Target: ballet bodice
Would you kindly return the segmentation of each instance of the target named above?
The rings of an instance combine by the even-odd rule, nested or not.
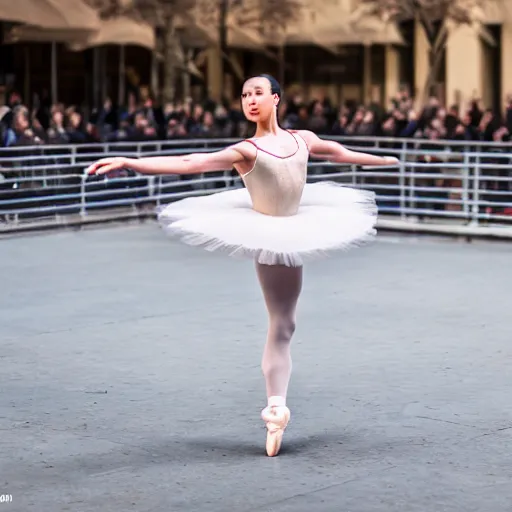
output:
[[[260,213],[272,216],[291,216],[297,213],[306,181],[309,150],[303,138],[290,132],[297,144],[297,149],[292,155],[281,157],[271,153],[257,146],[255,142],[247,140],[257,148],[256,158],[253,168],[241,177],[250,195],[254,210]]]

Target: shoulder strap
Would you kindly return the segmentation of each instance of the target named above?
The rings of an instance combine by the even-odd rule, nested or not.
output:
[[[299,138],[304,144],[305,145],[308,152],[310,151],[307,142],[302,135],[295,130],[287,130],[297,141],[297,137],[295,136],[296,134]]]
[[[260,149],[256,143],[250,139],[244,139],[243,143],[244,142],[247,142],[253,145],[256,149]]]

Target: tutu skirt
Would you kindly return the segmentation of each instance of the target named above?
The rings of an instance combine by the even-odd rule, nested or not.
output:
[[[244,188],[225,191],[206,196],[183,199],[163,207],[158,214],[159,223],[168,234],[179,237],[184,243],[211,251],[223,251],[232,256],[248,257],[267,265],[302,266],[305,260],[326,256],[334,251],[344,250],[358,246],[372,239],[376,233],[377,208],[374,193],[355,189],[331,182],[305,184],[298,212],[294,215],[282,217],[266,215],[253,210],[249,192]]]

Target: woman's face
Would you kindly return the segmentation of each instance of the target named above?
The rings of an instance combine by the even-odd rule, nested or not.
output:
[[[60,111],[56,111],[53,116],[54,123],[60,126],[63,122],[63,115]]]
[[[279,98],[277,94],[272,94],[270,82],[265,77],[256,77],[250,79],[244,84],[242,92],[242,106],[245,117],[250,121],[256,123],[259,121],[268,119],[279,103]]]

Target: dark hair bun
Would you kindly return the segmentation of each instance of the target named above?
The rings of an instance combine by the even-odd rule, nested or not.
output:
[[[281,88],[279,83],[273,76],[266,74],[262,74],[257,76],[267,79],[270,83],[271,87],[271,93],[273,94],[277,94],[280,98],[281,96]]]

